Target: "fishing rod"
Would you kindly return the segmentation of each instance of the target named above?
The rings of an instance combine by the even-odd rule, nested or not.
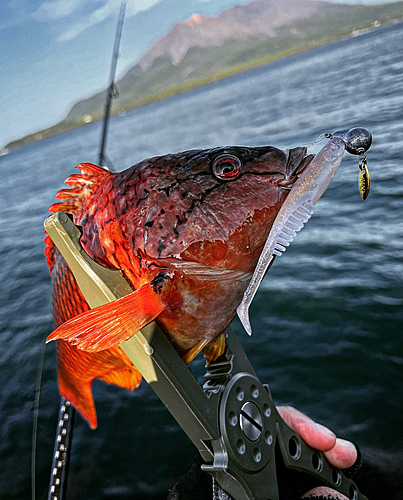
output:
[[[52,462],[50,481],[47,500],[62,500],[66,499],[68,473],[71,453],[71,445],[76,411],[69,401],[62,397],[60,403],[59,415]],[[108,123],[110,114],[112,99],[118,95],[116,86],[114,81],[119,54],[119,50],[124,17],[125,16],[126,2],[122,2],[120,8],[114,43],[110,72],[109,84],[106,97],[103,125],[99,158],[99,165],[110,163],[105,152],[107,137]],[[36,493],[33,490],[33,499]]]
[[[104,117],[100,151],[99,156],[99,165],[101,166],[107,163],[107,157],[104,151],[105,151],[107,136],[109,118],[113,98],[118,97],[118,91],[115,82],[115,77],[121,37],[122,29],[126,6],[126,2],[122,2],[121,5],[117,26],[113,51],[110,72],[110,82],[106,96]]]

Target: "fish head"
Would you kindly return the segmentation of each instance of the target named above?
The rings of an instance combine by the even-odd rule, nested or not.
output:
[[[120,192],[118,197],[124,197],[125,213],[121,220],[127,238],[136,249],[140,249],[148,259],[166,259],[173,258],[196,262],[216,268],[237,269],[249,272],[253,270],[274,221],[293,184],[313,156],[307,156],[306,148],[283,149],[267,146],[263,147],[230,147],[191,151],[149,159],[118,175],[115,180],[115,186]]]
[[[269,146],[257,147],[229,147],[189,151],[147,159],[122,172],[103,174],[102,180],[81,203],[75,223],[81,225],[83,233],[81,241],[85,250],[102,265],[121,269],[134,289],[144,290],[151,285],[164,310],[155,309],[158,313],[157,323],[175,344],[179,353],[195,352],[221,334],[233,318],[251,277],[276,217],[292,190],[293,185],[309,164],[313,156],[307,156],[306,148],[282,149]]]

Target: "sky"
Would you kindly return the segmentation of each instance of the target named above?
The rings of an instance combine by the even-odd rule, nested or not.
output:
[[[75,102],[105,88],[108,82],[109,69],[121,0],[1,0],[0,17],[0,149],[8,142],[54,124],[64,117]],[[162,36],[169,31],[176,22],[184,21],[196,12],[214,16],[230,5],[247,3],[251,0],[127,0],[126,14],[123,28],[117,72],[121,76]],[[343,3],[382,3],[388,0],[343,0]]]

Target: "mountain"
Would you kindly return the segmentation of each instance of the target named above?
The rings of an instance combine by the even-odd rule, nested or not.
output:
[[[192,47],[204,48],[217,47],[228,41],[245,41],[252,36],[258,36],[264,39],[276,37],[277,30],[301,20],[308,19],[314,15],[318,14],[321,8],[321,3],[304,0],[290,0],[286,2],[279,0],[256,0],[246,6],[240,5],[225,10],[218,17],[209,17],[199,14],[194,15],[186,22],[176,24],[167,35],[155,43],[153,47],[140,59],[139,65],[143,72],[149,69],[158,57],[167,57],[174,66],[178,65]]]
[[[131,108],[250,68],[290,54],[403,19],[403,1],[377,5],[352,5],[331,3],[317,0],[255,0],[248,4],[231,7],[214,17],[196,13],[186,21],[175,24],[169,32],[155,43],[141,58],[117,83],[120,98],[113,100],[113,112]],[[101,92],[74,105],[65,119],[52,127],[8,144],[6,148],[10,149],[102,117],[106,92]]]

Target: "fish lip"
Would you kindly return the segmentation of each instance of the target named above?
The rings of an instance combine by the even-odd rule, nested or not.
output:
[[[287,190],[291,190],[293,185],[301,175],[308,167],[309,165],[316,156],[313,154],[307,155],[306,153],[307,151],[305,147],[305,154],[299,164],[293,168],[290,172],[285,174],[285,179],[278,184],[280,188]],[[290,169],[290,162],[287,163],[286,172]]]

